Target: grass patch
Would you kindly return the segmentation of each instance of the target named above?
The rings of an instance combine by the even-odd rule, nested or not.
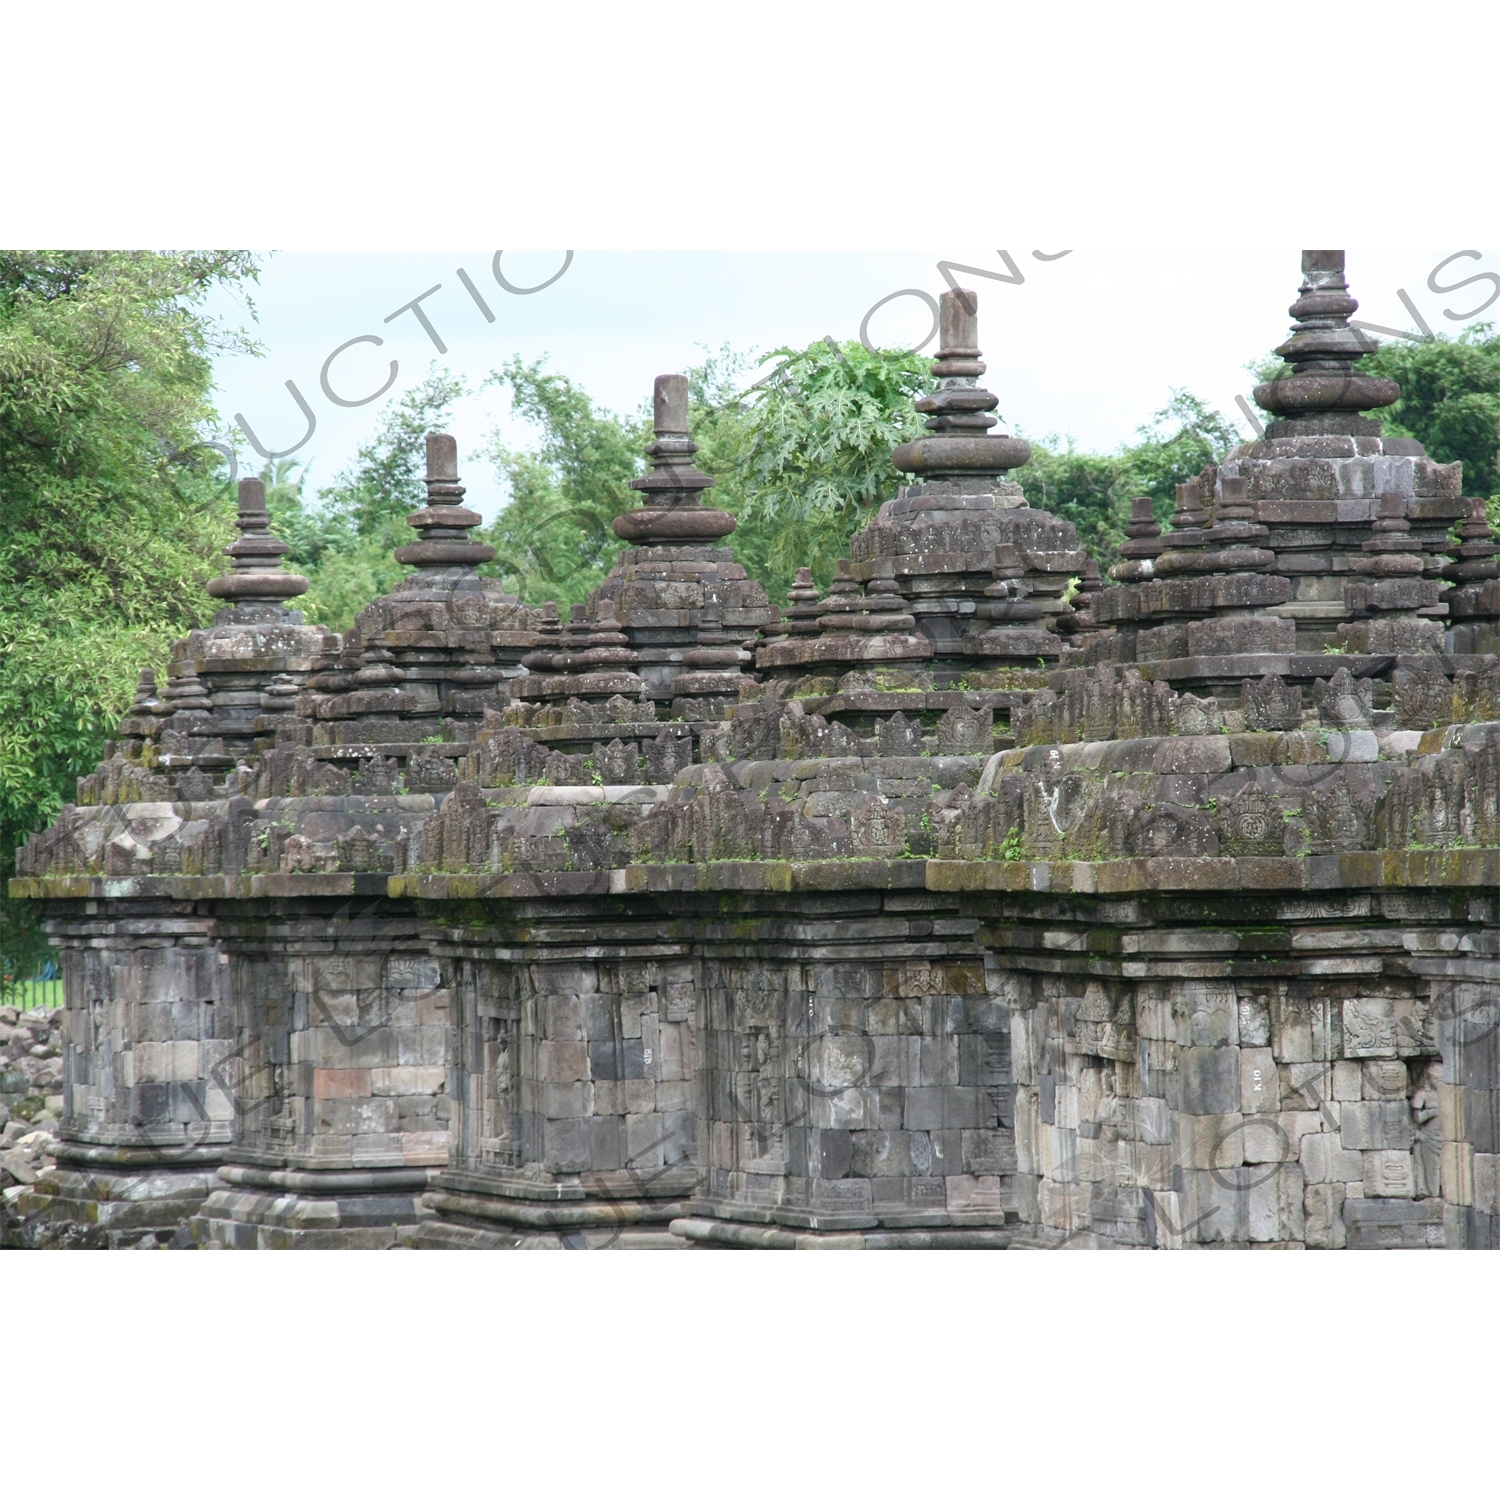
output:
[[[30,980],[6,984],[0,991],[0,1004],[13,1005],[23,1010],[40,1007],[55,1008],[64,1004],[63,983],[61,979],[48,980]]]

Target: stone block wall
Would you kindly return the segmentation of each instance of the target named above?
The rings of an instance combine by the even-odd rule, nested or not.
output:
[[[305,1169],[332,1166],[378,1168],[438,1166],[446,1162],[447,1128],[445,1093],[449,999],[437,961],[428,954],[412,919],[306,916],[258,924],[236,923],[227,941],[236,1007],[236,1045],[222,1072],[238,1118],[233,1160]]]
[[[1014,1154],[1011,1137],[1010,1016],[992,992],[979,957],[827,958],[797,961],[761,953],[752,958],[705,963],[703,1005],[706,1026],[704,1164],[697,1210],[729,1218],[827,1230],[922,1226],[1015,1221]]]
[[[233,1011],[228,970],[216,945],[214,918],[181,903],[137,901],[101,917],[75,902],[72,914],[51,919],[48,930],[60,952],[64,987],[62,1085],[67,1137],[56,1146],[57,1169],[30,1187],[16,1209],[33,1224],[27,1243],[42,1247],[114,1248],[131,1244],[180,1242],[184,1222],[212,1191],[234,1124],[230,1098],[212,1084],[212,1073],[233,1050]]]
[[[994,993],[1001,978],[968,939],[973,924],[956,917],[953,900],[923,892],[823,892],[788,899],[767,894],[650,896],[628,901],[490,901],[487,924],[445,929],[435,945],[454,993],[453,1161],[424,1200],[442,1222],[416,1231],[422,1244],[494,1244],[557,1238],[596,1245],[629,1236],[718,1244],[849,1233],[899,1241],[912,1235],[1008,1237],[1018,1223],[1011,1111],[1010,1014]]]
[[[1500,987],[1492,976],[1459,983],[1415,971],[1407,954],[1427,948],[1483,954],[1496,943],[1493,902],[1481,895],[1390,893],[1307,902],[1253,903],[1219,926],[1186,926],[1191,904],[1155,903],[1160,927],[1142,930],[1148,907],[1135,903],[1099,903],[1093,948],[1108,953],[1112,920],[1133,926],[1117,945],[1136,959],[1067,974],[1013,973],[1006,985],[1015,1020],[1016,1135],[1023,1209],[1062,1243],[1076,1241],[1170,1248],[1223,1243],[1336,1249],[1488,1243],[1494,1232],[1494,1163],[1480,1158],[1497,1086],[1496,1018]],[[1272,917],[1301,920],[1287,954],[1256,922]],[[1056,915],[1044,941],[1057,952],[1081,946]]]
[[[1446,1242],[1453,1248],[1500,1249],[1500,960],[1492,951],[1485,961],[1448,960],[1440,966],[1449,972],[1434,981],[1442,1064],[1437,1092],[1438,1134],[1442,1144],[1441,1177],[1445,1205]]]
[[[600,962],[577,958],[509,965],[494,959],[455,959],[454,984],[459,1006],[452,1094],[456,1104],[454,1166],[486,1174],[518,1195],[596,1194],[603,1197],[661,1196],[691,1188],[699,1143],[693,1093],[696,1070],[693,965],[689,959]]]
[[[223,924],[224,955],[234,998],[234,1043],[211,1076],[233,1113],[233,1138],[213,1189],[189,1226],[197,1243],[221,1247],[383,1247],[394,1243],[397,1226],[416,1221],[420,1194],[447,1159],[449,1110],[446,1094],[449,999],[436,959],[429,954],[409,913],[314,900],[293,916],[239,914]]]
[[[579,944],[584,932],[561,907],[489,908],[495,929],[447,928],[433,942],[453,996],[448,1094],[453,1108],[449,1164],[423,1202],[443,1223],[418,1230],[418,1243],[434,1246],[508,1246],[517,1242],[599,1247],[618,1242],[673,1244],[666,1225],[681,1214],[696,1181],[698,1165],[696,964],[681,944],[649,940],[662,937],[660,921],[632,923],[587,901],[577,911],[594,943]]]
[[[130,1148],[222,1145],[230,1139],[230,1106],[224,1094],[205,1085],[211,1072],[233,1048],[233,1014],[227,972],[214,940],[215,921],[191,910],[142,912],[51,923],[50,935],[61,952],[66,1010],[63,1090],[66,1112],[79,1140],[98,1145]]]

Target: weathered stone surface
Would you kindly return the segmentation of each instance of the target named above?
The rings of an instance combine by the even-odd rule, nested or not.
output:
[[[1470,609],[1445,644],[1434,590],[1488,587],[1491,543],[1472,518],[1460,547],[1443,529],[1463,511],[1456,475],[1337,409],[1302,405],[1183,488],[1166,535],[1138,502],[1115,582],[1062,600],[1086,566],[1071,527],[1031,506],[1004,475],[1025,445],[995,437],[966,293],[953,293],[913,483],[858,534],[826,597],[800,578],[783,621],[723,546],[687,434],[680,377],[658,382],[657,439],[620,565],[572,618],[520,606],[475,575],[450,447],[435,444],[413,579],[369,608],[345,641],[273,617],[229,620],[178,652],[166,690],[144,680],[118,739],[71,806],[19,853],[14,893],[41,901],[62,958],[68,1005],[59,1040],[0,1010],[1,1107],[58,1119],[56,1144],[22,1158],[13,1120],[0,1144],[16,1238],[25,1243],[197,1243],[220,1246],[707,1246],[1304,1245],[1316,1248],[1494,1244],[1500,1212],[1500,670]],[[1307,296],[1347,301],[1327,260]],[[1298,389],[1328,398],[1316,359]]]

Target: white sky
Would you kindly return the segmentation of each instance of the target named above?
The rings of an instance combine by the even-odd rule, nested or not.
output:
[[[309,465],[313,487],[327,483],[372,430],[384,403],[419,381],[434,360],[463,375],[476,391],[454,410],[469,497],[488,518],[502,501],[496,477],[474,454],[497,422],[512,445],[527,445],[532,430],[509,415],[507,395],[479,383],[513,354],[550,360],[606,407],[631,411],[650,393],[653,377],[702,360],[700,345],[767,351],[824,337],[855,338],[870,307],[891,292],[914,287],[935,296],[946,288],[938,260],[1006,272],[998,251],[959,242],[920,252],[579,251],[556,283],[528,296],[506,292],[492,276],[493,251],[274,252],[264,256],[253,324],[226,298],[217,308],[248,326],[265,347],[264,357],[220,359],[218,405],[227,425],[241,411],[265,447],[281,450],[298,441],[307,425],[284,386],[292,379],[317,416],[313,438],[295,454]],[[1281,342],[1299,278],[1299,246],[1233,245],[1185,258],[1176,245],[1135,241],[1124,244],[1013,244],[1008,249],[1025,282],[1012,285],[954,273],[981,296],[981,338],[1003,417],[1030,435],[1069,434],[1082,446],[1109,452],[1166,403],[1174,386],[1186,387],[1244,426],[1234,398],[1252,390],[1245,366]],[[1405,290],[1430,327],[1450,331],[1500,285],[1500,279],[1440,295],[1429,289],[1429,274],[1467,243],[1423,247],[1349,246],[1347,273],[1363,319],[1394,328],[1415,329],[1397,290]],[[923,302],[908,296],[888,304],[869,323],[872,342],[911,345],[928,333],[931,315]],[[394,358],[400,369],[388,396],[358,409],[339,408],[319,388],[323,362],[342,342],[368,333],[386,340],[382,347],[358,343],[339,357],[329,378],[334,391],[350,400],[380,388]],[[500,269],[515,286],[544,282],[563,264],[563,251],[505,253]],[[1457,259],[1435,279],[1446,288],[1482,272],[1500,273],[1500,253],[1482,249],[1480,259]],[[441,356],[411,312],[385,324],[384,317],[433,286],[442,288],[421,304],[449,351]],[[496,318],[488,323],[455,273],[464,268]]]

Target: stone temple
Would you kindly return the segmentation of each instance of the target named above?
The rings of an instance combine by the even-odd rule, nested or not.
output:
[[[1138,501],[1121,561],[1100,579],[1068,524],[1027,503],[1013,477],[1030,448],[1000,431],[980,354],[974,293],[946,295],[925,434],[893,455],[911,480],[854,539],[826,597],[804,575],[780,608],[738,567],[688,432],[685,380],[661,376],[641,503],[614,524],[628,546],[585,608],[526,608],[484,575],[449,436],[428,439],[428,499],[398,557],[414,571],[342,635],[303,623],[254,479],[240,485],[240,531],[213,626],[175,643],[164,682],[146,673],[116,740],[60,817],[22,850],[12,893],[41,903],[66,976],[65,1116],[57,1168],[7,1197],[24,1243],[85,1246],[607,1248],[1493,1247],[1500,1239],[1500,567],[1482,502],[1464,498],[1460,469],[1380,430],[1397,387],[1363,373],[1342,252],[1306,251],[1281,377],[1257,389],[1267,429],[1183,486],[1165,532]]]

